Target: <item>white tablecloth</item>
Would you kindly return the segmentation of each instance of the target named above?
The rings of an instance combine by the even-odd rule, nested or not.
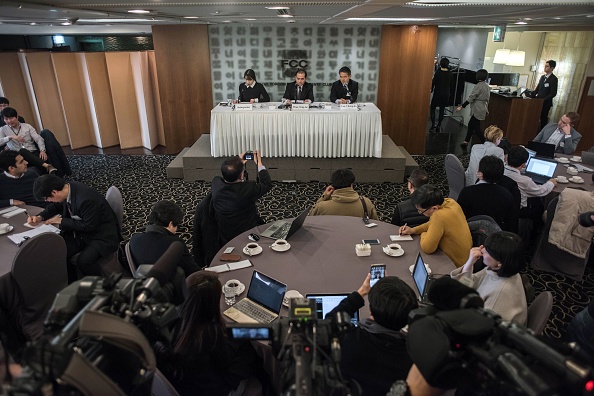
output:
[[[352,157],[381,157],[382,141],[381,111],[373,103],[360,103],[360,110],[341,110],[334,104],[331,109],[321,109],[313,108],[303,111],[293,111],[277,109],[278,103],[255,104],[255,109],[248,111],[232,111],[230,107],[217,105],[211,112],[210,138],[211,142],[211,156],[216,157],[236,155],[248,150],[260,150],[264,157],[306,157],[329,158]],[[275,110],[269,109],[268,105],[275,105]]]

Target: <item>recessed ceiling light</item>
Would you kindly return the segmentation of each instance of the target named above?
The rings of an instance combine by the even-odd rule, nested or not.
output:
[[[283,18],[293,18],[294,16],[290,14],[283,14],[281,15],[276,15]]]
[[[519,21],[514,24],[523,25],[527,25],[527,22],[523,21]]]
[[[560,17],[555,17],[552,19],[558,20],[562,20],[562,18]]]
[[[186,16],[183,18],[188,19],[198,19],[201,17],[193,16]]]
[[[290,8],[289,6],[268,6],[264,8],[266,8],[272,10],[291,9]]]
[[[109,23],[123,23],[144,22],[160,21],[162,20],[154,19],[129,18],[109,18],[87,19],[82,19],[82,18],[77,21],[80,23],[104,23],[102,24]]]
[[[72,23],[70,22],[64,22],[62,23],[61,24],[61,25],[66,26],[72,25]]]
[[[37,23],[33,22],[31,23],[29,24],[31,25],[37,25]]]
[[[588,18],[594,18],[594,14],[590,15],[587,15]]]
[[[435,18],[346,18],[346,20],[355,21],[374,21],[383,22],[381,21],[390,22],[414,22],[431,21],[437,19]]]
[[[221,22],[225,23],[230,23],[233,21],[229,20],[225,20]]]
[[[256,18],[245,18],[245,20],[250,21],[256,21]]]
[[[137,9],[135,10],[128,10],[129,13],[142,14],[147,14],[151,12],[152,11],[146,10]]]

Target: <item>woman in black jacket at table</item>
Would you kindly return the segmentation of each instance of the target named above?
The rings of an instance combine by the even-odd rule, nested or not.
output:
[[[239,85],[239,94],[238,101],[241,102],[257,103],[258,102],[270,102],[270,97],[265,88],[262,84],[257,82],[256,79],[254,70],[250,69],[245,71],[244,76],[245,82]]]

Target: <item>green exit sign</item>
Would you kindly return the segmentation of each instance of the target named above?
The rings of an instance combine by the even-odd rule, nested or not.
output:
[[[496,26],[494,27],[493,36],[493,42],[503,42],[505,37],[506,27],[507,26]]]

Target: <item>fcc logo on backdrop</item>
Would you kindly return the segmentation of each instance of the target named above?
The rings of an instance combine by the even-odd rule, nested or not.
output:
[[[304,50],[282,50],[281,55],[280,66],[283,71],[283,74],[287,77],[293,77],[298,69],[307,69],[309,65],[309,58],[308,51]]]

